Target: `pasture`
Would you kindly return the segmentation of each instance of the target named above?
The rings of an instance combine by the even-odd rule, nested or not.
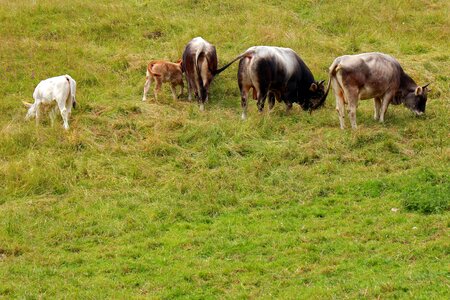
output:
[[[143,298],[282,298],[293,299],[392,298],[449,299],[449,293],[450,104],[449,2],[444,0],[380,1],[247,1],[130,0],[122,1],[0,0],[0,298],[52,299]],[[287,114],[283,103],[276,103],[273,112],[258,113],[254,100],[249,101],[248,120],[242,122],[236,63],[214,79],[205,113],[185,97],[175,102],[166,84],[155,103],[152,86],[147,102],[141,102],[147,62],[153,59],[179,60],[186,42],[199,35],[216,46],[220,67],[252,45],[290,46],[303,58],[317,80],[328,79],[327,71],[335,56],[380,50],[397,58],[407,73],[419,84],[431,83],[425,116],[415,117],[405,106],[389,106],[384,125],[373,120],[373,100],[361,101],[357,111],[358,130],[340,128],[332,91],[323,108],[310,114],[296,106]],[[34,121],[26,122],[22,100],[32,102],[32,92],[41,79],[68,73],[77,81],[77,106],[70,119],[70,130],[65,132],[60,116],[52,128],[48,118],[37,128]]]

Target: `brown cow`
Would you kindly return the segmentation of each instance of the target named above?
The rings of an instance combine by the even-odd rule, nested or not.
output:
[[[146,81],[144,87],[144,91],[142,101],[146,101],[146,96],[151,85],[152,80],[156,82],[156,85],[154,90],[155,100],[157,100],[157,95],[159,92],[163,83],[169,82],[171,86],[170,86],[174,100],[178,99],[177,98],[176,91],[176,86],[181,86],[181,92],[180,96],[183,94],[184,86],[182,75],[182,64],[181,59],[176,63],[160,60],[152,61],[148,64],[146,74]]]
[[[397,105],[402,103],[417,115],[424,114],[427,100],[427,85],[421,86],[417,85],[412,78],[405,73],[397,60],[390,56],[382,53],[363,53],[355,55],[346,55],[336,58],[329,69],[330,79],[326,91],[327,95],[331,84],[333,87],[336,100],[336,107],[339,117],[341,129],[344,129],[344,117],[345,103],[349,104],[349,117],[352,128],[356,129],[356,109],[359,100],[374,98],[375,102],[375,106],[374,119],[383,122],[385,114],[390,103]]]
[[[208,101],[209,87],[217,71],[217,56],[215,47],[200,37],[196,37],[189,42],[186,46],[182,56],[183,66],[183,71],[185,74],[188,85],[188,96],[191,101],[191,92],[194,91],[194,94],[197,99],[200,106],[200,110],[204,111],[204,104]]]

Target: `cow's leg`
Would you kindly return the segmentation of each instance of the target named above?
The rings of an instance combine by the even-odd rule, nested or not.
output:
[[[245,87],[242,87],[241,92],[241,106],[243,110],[241,117],[242,120],[246,120],[247,116],[247,108],[248,104],[247,102],[249,89]]]
[[[268,98],[269,107],[269,111],[272,111],[275,104],[275,95],[273,93],[269,93]]]
[[[357,88],[348,88],[344,90],[345,99],[348,101],[348,111],[350,122],[352,129],[356,129],[357,128],[356,119],[356,111],[358,103],[358,99],[359,97]]]
[[[155,102],[156,100],[157,102],[157,98],[159,91],[160,93],[162,83],[161,79],[157,78],[155,78],[156,84],[154,91]]]
[[[192,85],[191,81],[186,74],[188,95],[188,100],[191,101],[192,101]]]
[[[49,114],[50,116],[50,120],[52,128],[54,125],[54,123],[58,109],[57,105],[56,107],[55,105],[51,110]]]
[[[352,128],[355,129],[357,128],[356,119],[356,118],[357,98],[353,98],[353,97],[349,99],[349,117]]]
[[[391,94],[391,93],[387,93],[383,96],[381,106],[379,119],[380,123],[383,123],[384,121],[385,114],[390,103],[394,95]]]
[[[203,92],[205,97],[204,101],[202,98],[201,100],[202,95],[200,95],[199,100],[200,107],[200,111],[204,111],[205,109],[205,104],[208,103],[209,99],[209,84],[207,84],[203,86]]]
[[[257,104],[258,110],[261,114],[263,112],[266,98],[267,96],[268,91],[260,89],[259,89],[257,93]]]
[[[200,98],[199,97],[198,104],[199,102],[199,107],[200,111],[204,111],[205,109],[205,103],[206,103],[208,98],[207,98],[204,100],[203,100]]]
[[[36,125],[39,125],[40,121],[41,113],[41,106],[39,101],[37,104],[36,102],[35,111],[35,119]]]
[[[176,100],[177,99],[176,90],[176,85],[175,83],[171,83],[171,86],[170,86],[173,98],[173,100]]]
[[[181,98],[184,92],[184,84],[182,80],[179,84],[181,87],[181,92],[178,97],[179,98]]]
[[[335,96],[336,102],[336,111],[337,111],[340,123],[340,128],[343,129],[345,128],[345,119],[344,121],[345,115],[345,104],[344,95],[342,90],[338,83],[334,80],[332,78],[332,85]]]
[[[142,101],[146,101],[147,99],[147,94],[151,86],[151,77],[149,76],[146,77],[146,83],[145,81],[143,96]]]
[[[204,101],[202,98],[202,94],[200,93],[199,92],[198,98],[199,110],[203,112],[205,109],[205,102],[207,101],[207,97]]]
[[[374,97],[374,118],[375,120],[379,120],[380,116],[380,112],[381,104],[382,103],[380,98],[376,97],[375,99]]]
[[[352,87],[348,88],[344,88],[344,96],[345,98],[348,102],[348,110],[350,122],[352,129],[356,129],[357,128],[356,119],[356,111],[358,103],[359,96],[359,92],[357,87]]]
[[[69,114],[67,109],[66,108],[65,103],[62,101],[58,101],[57,99],[57,103],[63,120],[63,123],[64,129],[68,130],[69,129],[68,118]]]

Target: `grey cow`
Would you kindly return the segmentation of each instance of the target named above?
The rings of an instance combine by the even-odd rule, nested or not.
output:
[[[375,107],[374,119],[383,122],[387,108],[390,103],[397,105],[402,103],[417,115],[424,114],[427,98],[427,88],[428,84],[424,86],[418,86],[411,77],[406,74],[396,59],[388,55],[381,53],[363,53],[356,55],[347,55],[336,58],[329,69],[330,79],[326,91],[327,95],[331,84],[335,93],[336,103],[336,109],[338,113],[341,129],[344,129],[344,117],[345,103],[348,103],[349,109],[349,117],[352,128],[356,129],[356,111],[358,100],[362,100],[374,98]]]

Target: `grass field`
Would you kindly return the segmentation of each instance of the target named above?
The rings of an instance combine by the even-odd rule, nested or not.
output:
[[[166,1],[0,0],[0,298],[52,299],[143,298],[269,298],[304,299],[383,298],[449,299],[450,295],[449,249],[450,147],[449,103],[450,61],[450,3],[444,0],[380,1],[247,1]],[[308,65],[317,79],[327,79],[327,68],[338,55],[374,51],[393,54],[418,84],[432,82],[425,116],[415,117],[406,107],[390,106],[384,125],[373,121],[373,101],[362,101],[357,112],[358,130],[340,130],[331,92],[324,108],[310,115],[296,107],[289,114],[279,102],[272,113],[257,114],[256,103],[249,103],[249,119],[242,123],[236,64],[215,79],[204,114],[185,98],[174,102],[167,86],[157,101],[141,102],[146,62],[152,59],[179,59],[186,43],[198,35],[216,45],[221,66],[252,45],[275,45],[293,48]],[[20,101],[32,101],[33,90],[41,79],[68,73],[78,82],[78,108],[73,112],[68,133],[63,130],[61,118],[52,128],[46,120],[38,127],[23,120],[26,112]]]

